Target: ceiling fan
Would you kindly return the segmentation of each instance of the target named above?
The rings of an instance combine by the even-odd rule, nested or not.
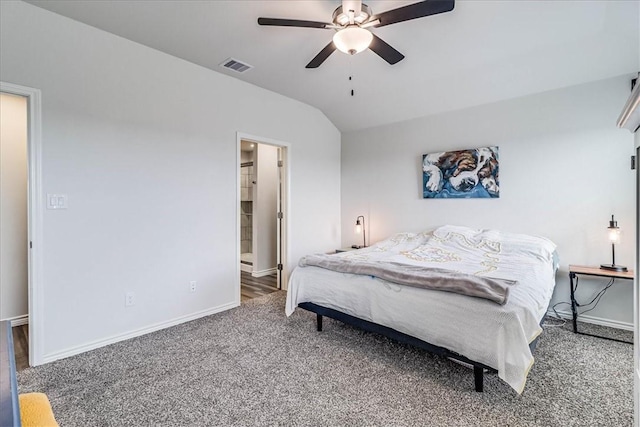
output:
[[[326,46],[307,64],[305,68],[318,68],[336,49],[351,55],[364,51],[368,48],[390,64],[395,64],[403,59],[405,56],[371,32],[368,28],[377,28],[388,25],[451,11],[454,7],[454,0],[427,0],[373,15],[370,7],[358,0],[343,0],[341,5],[333,12],[332,23],[313,21],[259,17],[258,25],[328,29],[332,29],[336,31],[331,42]]]

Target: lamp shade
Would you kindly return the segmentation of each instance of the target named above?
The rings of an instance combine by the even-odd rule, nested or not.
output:
[[[611,229],[611,227],[608,231],[608,236],[611,243],[615,244],[619,244],[620,242],[620,230],[619,228]]]
[[[618,244],[620,240],[620,229],[617,224],[617,220],[616,222],[613,214],[612,217],[609,223],[609,227],[607,228],[608,232],[608,236],[611,243],[614,244]]]
[[[353,55],[363,51],[369,47],[373,39],[373,35],[370,31],[361,28],[356,25],[351,25],[336,32],[333,38],[333,41],[337,49],[345,53]]]

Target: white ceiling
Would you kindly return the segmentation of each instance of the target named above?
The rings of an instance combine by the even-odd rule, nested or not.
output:
[[[393,67],[369,50],[351,57],[336,50],[319,69],[305,69],[305,65],[331,40],[334,31],[306,28],[263,27],[256,24],[257,17],[292,18],[328,22],[339,1],[164,1],[47,0],[30,3],[156,49],[317,107],[342,131],[351,131],[583,83],[636,72],[640,66],[639,38],[639,4],[635,1],[458,1],[452,12],[373,29],[375,33],[407,57]],[[218,65],[230,56],[256,67],[242,75],[223,69]],[[365,0],[375,14],[416,2]]]

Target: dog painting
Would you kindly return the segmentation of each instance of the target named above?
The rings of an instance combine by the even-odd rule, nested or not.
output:
[[[423,157],[423,198],[499,198],[499,147],[492,146],[482,148],[426,154]]]

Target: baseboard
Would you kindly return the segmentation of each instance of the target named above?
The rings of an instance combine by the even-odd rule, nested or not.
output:
[[[265,270],[252,272],[252,277],[262,277],[274,274],[277,272],[277,269],[275,268]]]
[[[27,315],[23,315],[25,316],[20,316],[12,319],[11,322],[12,327],[22,326],[23,325],[27,325],[29,322],[29,316]]]
[[[103,339],[94,341],[78,346],[45,355],[42,358],[42,364],[47,363],[62,359],[122,341],[126,340],[164,329],[204,317],[240,306],[237,302],[233,302],[188,315],[175,318],[165,322],[158,323],[142,328],[122,334],[116,335]]]
[[[252,273],[253,269],[253,266],[248,264],[240,263],[240,270],[244,272]]]
[[[586,315],[581,315],[578,317],[578,321],[612,328],[633,331],[634,327],[633,323],[622,322],[603,318]],[[572,320],[572,313],[565,311],[557,311],[558,315],[564,319]],[[555,315],[553,310],[549,310],[547,314],[552,316]]]
[[[20,315],[22,316],[17,316],[9,318],[4,319],[0,319],[1,320],[10,322],[11,326],[11,327],[15,327],[25,325],[29,323],[29,319],[28,315]]]

